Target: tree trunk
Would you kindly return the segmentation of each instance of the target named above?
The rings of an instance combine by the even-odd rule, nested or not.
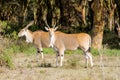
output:
[[[110,30],[110,31],[114,29],[114,12],[116,8],[116,4],[115,4],[111,7],[113,8],[109,10],[109,15],[108,22],[108,26]]]
[[[23,23],[25,21],[27,13],[27,9],[29,5],[30,1],[31,0],[27,0],[27,2],[23,10]]]
[[[98,24],[94,24],[93,33],[92,38],[93,36],[92,40],[93,38],[92,43],[92,47],[97,49],[101,49],[102,47],[103,34],[104,26],[105,25],[104,21],[102,21]]]
[[[58,3],[60,3],[55,0],[52,0],[51,4],[52,12],[52,21],[51,25],[54,26],[56,26],[56,23],[57,25],[60,19],[60,8],[58,7]],[[57,4],[56,5],[56,3],[57,3]]]
[[[103,0],[94,0],[92,7],[94,14],[93,28],[93,32],[92,37],[93,41],[92,39],[92,47],[95,48],[99,49],[102,48],[103,32],[105,23],[102,16],[103,14]]]

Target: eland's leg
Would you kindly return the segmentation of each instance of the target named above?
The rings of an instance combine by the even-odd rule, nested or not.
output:
[[[63,64],[64,56],[64,51],[60,51],[60,66],[64,65]]]
[[[88,56],[85,52],[85,57],[86,63],[85,68],[89,67],[88,66]]]
[[[43,59],[44,59],[43,50],[41,47],[40,51],[42,58]]]
[[[56,52],[56,68],[58,66],[58,62],[59,54],[60,53]]]
[[[87,56],[89,57],[90,61],[91,67],[93,67],[93,63],[92,54],[89,52],[87,52]]]
[[[42,60],[44,58],[43,51],[43,50],[44,49],[40,48],[41,49],[37,48],[36,59],[38,61],[39,61],[40,55],[41,53]]]
[[[39,60],[40,51],[41,50],[37,49],[36,58],[37,63]]]
[[[60,66],[64,65],[63,64],[64,55],[60,55]]]

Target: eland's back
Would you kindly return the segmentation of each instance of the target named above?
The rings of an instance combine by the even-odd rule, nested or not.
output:
[[[55,40],[56,38],[55,45],[56,47],[60,47],[66,50],[76,50],[78,48],[84,49],[88,49],[90,47],[91,42],[91,38],[88,34],[84,33],[72,34],[66,34],[61,32],[57,32],[55,35]],[[87,46],[88,44],[89,46]]]

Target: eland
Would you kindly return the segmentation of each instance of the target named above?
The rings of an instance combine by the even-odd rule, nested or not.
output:
[[[28,27],[32,25],[34,22],[35,21],[31,21],[25,28],[21,29],[19,33],[18,32],[18,37],[20,37],[25,36],[27,44],[28,43],[33,43],[37,50],[37,55],[40,53],[42,57],[42,60],[44,58],[43,53],[43,47],[47,47],[45,48],[49,47],[50,39],[49,41],[49,36],[48,32],[45,32],[41,30],[35,31],[33,32],[28,29]]]
[[[47,27],[44,28],[49,32],[50,38],[50,46],[57,52],[56,57],[56,66],[59,66],[57,65],[62,66],[63,64],[64,54],[65,50],[75,50],[79,48],[83,51],[85,56],[86,64],[85,68],[89,67],[88,66],[88,60],[90,60],[91,67],[93,67],[93,64],[92,55],[90,51],[91,43],[91,38],[89,34],[85,33],[71,34],[67,34],[59,31],[55,32],[56,31],[58,27],[55,27],[55,26],[52,28],[51,29],[48,25]],[[60,63],[58,63],[58,60],[60,56]]]

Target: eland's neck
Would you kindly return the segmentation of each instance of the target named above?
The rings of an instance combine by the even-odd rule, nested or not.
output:
[[[33,33],[29,30],[28,29],[25,35],[26,37],[26,42],[28,43],[32,43],[33,41]]]
[[[53,48],[55,41],[55,33],[53,31],[53,33],[50,37],[50,46]]]

